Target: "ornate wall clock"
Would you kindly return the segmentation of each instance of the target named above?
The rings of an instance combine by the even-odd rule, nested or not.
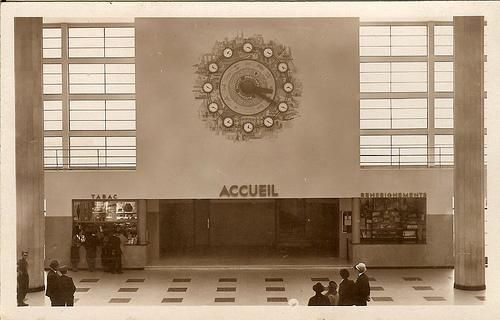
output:
[[[300,96],[301,89],[300,84],[295,76],[296,71],[293,62],[290,48],[284,46],[273,41],[265,42],[262,36],[245,37],[240,35],[233,39],[216,42],[212,52],[203,55],[200,62],[195,67],[198,75],[194,90],[197,99],[201,99],[200,116],[208,125],[211,130],[224,134],[230,139],[237,141],[263,138],[272,135],[284,127],[287,123],[298,115],[298,104],[296,97]]]

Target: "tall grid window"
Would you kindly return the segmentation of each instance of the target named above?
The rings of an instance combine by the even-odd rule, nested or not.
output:
[[[430,22],[388,23],[362,23],[360,29],[360,89],[361,93],[360,110],[360,164],[365,167],[374,166],[453,166],[453,29],[452,22]]]
[[[45,169],[105,169],[116,168],[133,169],[136,165],[136,114],[135,91],[135,32],[133,24],[45,24],[43,32],[43,89],[44,97]]]

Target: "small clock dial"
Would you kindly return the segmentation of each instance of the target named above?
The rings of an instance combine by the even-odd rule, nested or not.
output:
[[[264,57],[269,58],[273,56],[273,50],[270,48],[265,48],[263,51],[263,53]]]
[[[233,50],[230,48],[225,48],[223,52],[223,56],[226,58],[228,58],[232,57],[233,53]]]
[[[210,63],[208,68],[211,73],[213,73],[217,72],[219,68],[217,64],[215,63]]]
[[[253,131],[254,127],[255,126],[251,123],[249,122],[245,122],[247,123],[244,123],[243,128],[245,132],[249,133]]]
[[[282,62],[278,64],[278,70],[283,73],[284,71],[285,73],[288,69],[288,65],[286,63]]]
[[[213,85],[211,83],[207,82],[208,83],[203,84],[203,91],[207,93],[208,93],[212,92],[213,88]]]
[[[288,109],[288,104],[284,102],[280,102],[282,103],[279,103],[278,108],[279,111],[282,112],[286,112]]]
[[[228,128],[232,126],[234,122],[232,118],[228,117],[227,117],[223,119],[223,123],[226,128]]]
[[[268,127],[268,128],[273,126],[274,122],[273,118],[269,117],[265,117],[263,122],[266,127]]]
[[[244,44],[243,47],[243,51],[248,53],[252,51],[253,49],[253,45],[250,43],[248,42]]]
[[[292,92],[294,87],[292,83],[288,82],[286,82],[283,86],[284,91],[288,93]]]
[[[214,113],[218,111],[219,109],[219,107],[217,103],[213,102],[208,105],[208,110],[212,113]]]

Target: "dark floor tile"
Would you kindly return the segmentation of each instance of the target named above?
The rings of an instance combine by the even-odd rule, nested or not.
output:
[[[316,282],[325,282],[330,281],[328,277],[314,277],[310,279],[313,281]]]
[[[284,281],[283,278],[265,278],[265,281],[268,282],[282,282]]]
[[[285,297],[268,297],[267,300],[267,302],[288,302],[288,299]]]
[[[426,300],[429,301],[445,301],[447,300],[443,297],[439,296],[428,296],[423,298]]]
[[[138,290],[138,288],[119,288],[118,292],[137,292]]]
[[[183,287],[185,288],[175,287],[171,287],[173,288],[168,288],[168,290],[166,291],[171,292],[186,292],[187,290],[187,288]]]
[[[130,283],[134,283],[145,282],[145,279],[127,279],[126,282]]]
[[[404,277],[402,278],[406,281],[421,281],[423,280],[419,277]]]
[[[75,292],[88,292],[90,289],[91,288],[76,288]]]
[[[219,278],[219,282],[237,282],[237,278]]]
[[[162,303],[181,303],[183,300],[183,298],[164,298],[162,301]]]
[[[236,291],[236,287],[217,287],[217,292],[234,292]]]
[[[235,298],[216,298],[215,297],[214,302],[235,302]]]
[[[370,291],[384,291],[384,288],[380,286],[370,286]]]
[[[129,303],[131,300],[131,298],[111,298],[109,301],[109,303]]]
[[[285,291],[285,288],[283,287],[266,287],[266,291]]]
[[[481,301],[486,301],[486,297],[484,296],[476,296],[477,299]]]
[[[414,290],[420,291],[429,290],[435,290],[430,286],[413,286]]]
[[[371,300],[376,301],[394,301],[392,297],[371,297]]]
[[[90,283],[94,283],[99,281],[99,279],[81,279],[80,282]]]
[[[191,282],[191,278],[175,278],[171,281],[176,282]]]

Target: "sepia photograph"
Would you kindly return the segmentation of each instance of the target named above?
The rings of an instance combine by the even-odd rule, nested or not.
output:
[[[155,317],[198,319],[359,319],[388,319],[441,317],[445,319],[493,319],[496,312],[493,301],[498,297],[496,223],[499,160],[496,142],[499,138],[498,79],[500,22],[498,2],[448,2],[361,3],[319,2],[220,3],[170,2],[47,3],[39,2],[1,3],[1,316],[7,319],[86,319],[90,314],[109,319],[139,319]]]

